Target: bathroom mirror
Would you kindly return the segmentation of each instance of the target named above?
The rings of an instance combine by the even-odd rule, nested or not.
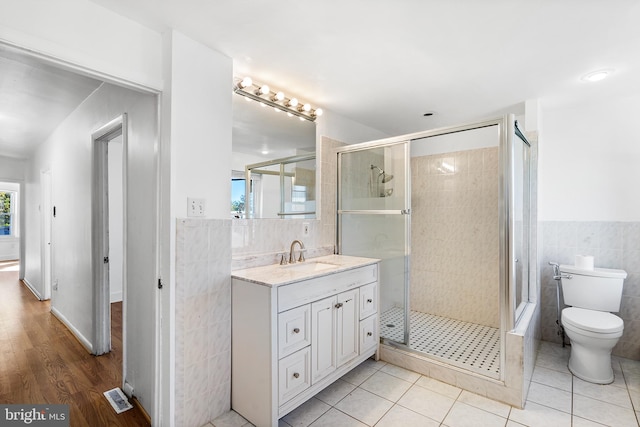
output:
[[[245,208],[246,188],[253,188],[251,182],[256,183],[256,196],[264,202],[269,201],[278,206],[291,202],[291,197],[296,198],[296,188],[291,188],[292,178],[297,174],[298,183],[304,182],[304,197],[315,197],[317,181],[315,164],[316,144],[316,134],[315,123],[295,117],[290,117],[285,113],[238,95],[233,93],[232,165],[231,218],[278,218],[287,219],[301,217],[297,215],[287,215],[279,209],[265,209],[253,212]],[[248,186],[246,180],[246,165],[260,165],[259,169],[270,173],[251,172],[251,180]],[[284,196],[288,200],[282,199],[280,169],[283,158],[285,172],[284,177],[288,184],[284,184],[285,190]],[[290,162],[285,160],[300,157],[308,157],[304,160]],[[315,202],[314,212],[305,214],[305,218],[315,218]],[[306,202],[306,210],[311,205]],[[309,179],[312,174],[313,180]]]

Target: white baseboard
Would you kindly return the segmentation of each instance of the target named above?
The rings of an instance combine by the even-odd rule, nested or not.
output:
[[[42,301],[43,299],[42,295],[35,289],[33,285],[29,282],[27,278],[25,278],[21,280],[23,281],[23,282],[27,287],[34,295],[38,300]]]
[[[117,291],[119,292],[112,292],[110,295],[110,303],[119,302],[123,301],[123,295],[122,291]]]
[[[72,333],[87,350],[89,353],[93,354],[93,347],[91,343],[68,321],[65,316],[61,314],[58,310],[51,306],[51,313],[63,323]]]

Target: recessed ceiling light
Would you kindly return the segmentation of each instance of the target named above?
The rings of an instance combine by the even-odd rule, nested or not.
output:
[[[587,74],[582,77],[582,80],[589,82],[596,82],[604,79],[608,77],[613,71],[614,70],[605,69],[607,70],[600,70],[592,72]]]
[[[422,115],[425,117],[429,117],[435,115],[435,112],[427,112]]]

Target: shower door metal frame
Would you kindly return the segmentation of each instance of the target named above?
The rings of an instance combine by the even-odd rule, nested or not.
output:
[[[391,138],[389,139],[369,142],[342,147],[337,150],[337,193],[336,204],[337,208],[336,221],[336,241],[337,253],[342,254],[342,225],[340,216],[344,214],[367,215],[405,215],[405,237],[404,260],[405,279],[404,288],[404,331],[403,338],[404,342],[399,344],[408,345],[409,341],[410,327],[409,317],[410,313],[409,306],[410,258],[411,220],[410,212],[411,200],[411,174],[410,165],[409,146],[410,140],[401,138]],[[404,145],[404,155],[405,209],[387,210],[348,210],[341,209],[342,193],[341,179],[342,177],[342,158],[341,154],[389,147],[398,145]]]
[[[517,289],[518,283],[516,263],[519,261],[516,259],[515,246],[510,249],[510,259],[512,262],[511,274],[509,280],[514,282],[508,286],[514,291],[509,295],[511,304],[510,311],[513,315],[512,323],[510,329],[514,328],[518,321],[530,299],[531,285],[531,228],[531,207],[532,203],[531,192],[531,144],[520,130],[513,114],[507,117],[507,133],[508,139],[507,144],[509,148],[509,163],[510,183],[514,183],[516,171],[515,146],[520,140],[528,149],[524,151],[525,156],[527,176],[523,183],[527,187],[527,197],[523,198],[523,202],[526,202],[529,211],[526,218],[528,223],[525,229],[528,231],[526,252],[527,264],[527,299],[517,302]],[[509,194],[514,195],[514,197],[509,208],[509,229],[515,231],[515,189],[510,187]]]
[[[513,146],[516,135],[515,115],[509,114],[498,118],[472,123],[413,133],[390,138],[343,147],[337,150],[338,156],[338,184],[337,199],[338,205],[337,217],[342,213],[357,213],[353,211],[340,211],[341,189],[341,162],[340,153],[358,151],[404,143],[406,156],[405,161],[406,166],[409,208],[411,199],[410,148],[414,140],[483,128],[497,125],[498,134],[499,170],[498,184],[499,188],[498,213],[499,223],[499,240],[500,332],[500,364],[499,381],[505,381],[506,351],[506,334],[514,328],[516,322],[515,311],[515,279],[514,250],[512,240],[514,223],[513,200]],[[410,348],[409,341],[411,330],[409,321],[410,309],[409,291],[410,287],[409,279],[411,227],[411,219],[409,215],[407,230],[407,258],[405,265],[407,272],[405,287],[405,343],[384,342],[412,353],[430,355]],[[342,238],[339,218],[337,218],[337,243],[338,253],[341,253]],[[521,132],[518,138],[526,141]],[[529,258],[529,269],[532,262]]]

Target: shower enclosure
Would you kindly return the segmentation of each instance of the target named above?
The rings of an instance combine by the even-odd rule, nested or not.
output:
[[[499,119],[344,147],[338,150],[338,251],[342,254],[381,258],[380,279],[380,334],[384,344],[406,352],[419,354],[448,365],[504,382],[505,334],[513,329],[529,300],[530,145],[517,127],[514,117],[510,115]]]

